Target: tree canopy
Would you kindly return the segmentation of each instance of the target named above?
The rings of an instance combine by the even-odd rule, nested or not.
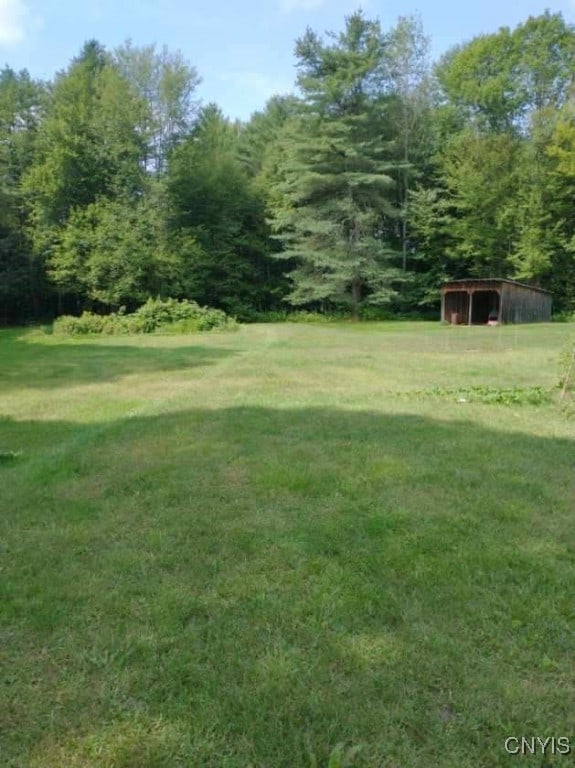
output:
[[[137,304],[152,296],[196,299],[250,320],[265,311],[296,307],[352,313],[435,311],[443,279],[473,276],[517,278],[552,290],[557,310],[575,311],[575,218],[572,205],[575,180],[575,29],[560,16],[547,11],[516,26],[484,34],[456,46],[432,64],[428,39],[417,16],[400,18],[388,31],[360,11],[347,16],[340,31],[322,35],[309,27],[295,42],[296,92],[275,96],[246,122],[229,120],[215,104],[200,105],[197,95],[200,73],[180,52],[127,42],[112,51],[91,39],[51,82],[35,81],[26,71],[0,70],[0,322],[15,322],[53,316],[60,312],[103,311]]]

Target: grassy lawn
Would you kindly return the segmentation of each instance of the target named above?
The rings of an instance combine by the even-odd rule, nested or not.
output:
[[[296,768],[325,767],[336,744],[359,748],[349,765],[360,768],[490,768],[515,762],[503,750],[506,736],[570,737],[574,748],[575,424],[554,403],[559,354],[575,333],[571,325],[459,328],[421,323],[258,325],[212,335],[68,339],[31,331],[0,331],[1,718],[0,765],[12,768]],[[544,393],[540,403],[509,399],[494,404],[486,395],[514,388]],[[530,757],[530,766],[568,765],[573,757]]]

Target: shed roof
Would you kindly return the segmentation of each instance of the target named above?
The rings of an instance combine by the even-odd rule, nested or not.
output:
[[[442,286],[443,289],[453,285],[458,285],[478,283],[489,283],[493,284],[504,283],[523,288],[549,295],[551,295],[551,292],[541,288],[517,281],[505,278],[470,278],[466,279],[460,279],[447,281]]]

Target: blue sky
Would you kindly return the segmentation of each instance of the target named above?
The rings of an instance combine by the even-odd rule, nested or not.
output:
[[[228,116],[246,119],[273,94],[289,92],[293,86],[295,75],[293,50],[295,41],[309,26],[319,32],[341,29],[346,15],[361,6],[368,18],[378,18],[385,30],[392,27],[400,15],[420,14],[425,31],[431,38],[434,58],[453,45],[481,33],[495,31],[502,26],[514,26],[531,15],[538,15],[546,9],[562,13],[567,21],[575,24],[575,0],[416,0],[245,0],[36,0],[0,0],[0,65],[6,63],[16,69],[27,68],[34,77],[50,78],[77,54],[85,40],[95,38],[108,48],[113,48],[130,37],[135,45],[156,43],[180,50],[197,69],[203,81],[197,94],[204,103],[215,101]]]

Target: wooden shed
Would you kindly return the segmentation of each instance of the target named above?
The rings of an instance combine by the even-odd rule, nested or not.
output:
[[[447,282],[441,287],[441,321],[457,324],[485,324],[489,322],[512,323],[548,322],[551,318],[552,297],[549,292],[523,283],[507,279],[466,279]]]

